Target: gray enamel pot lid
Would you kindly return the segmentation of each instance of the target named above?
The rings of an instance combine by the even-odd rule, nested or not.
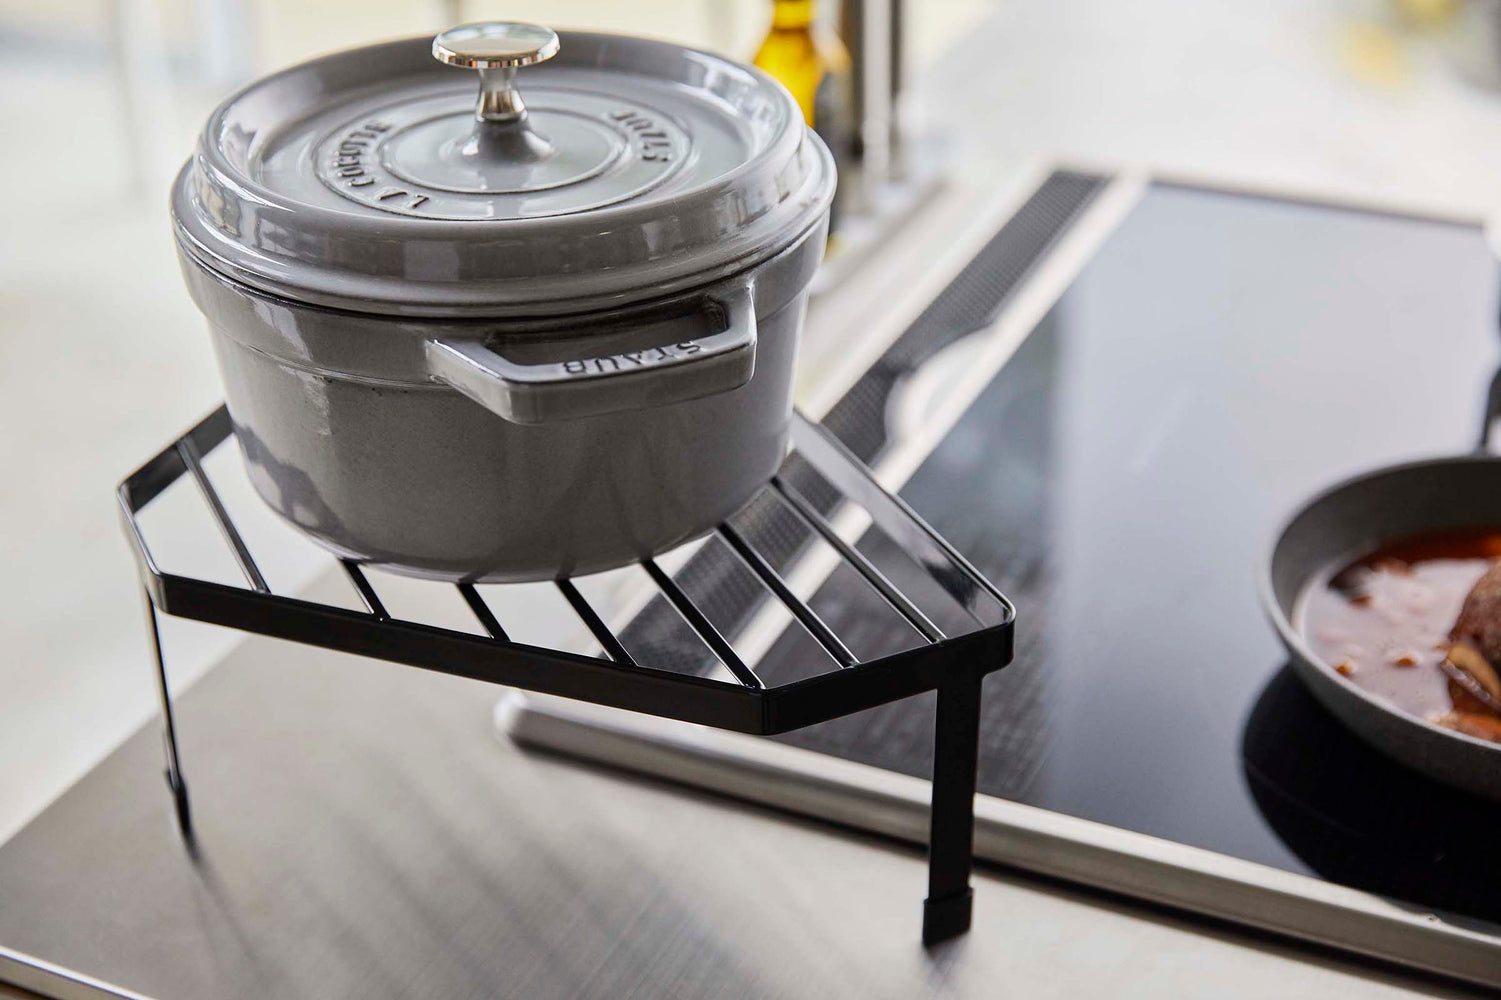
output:
[[[174,186],[171,209],[182,249],[224,276],[280,296],[333,308],[401,315],[552,315],[596,309],[675,293],[749,268],[791,244],[826,212],[836,182],[832,160],[784,88],[760,71],[700,51],[644,39],[500,23],[461,26],[443,34],[370,46],[316,59],[252,83],[216,109]]]

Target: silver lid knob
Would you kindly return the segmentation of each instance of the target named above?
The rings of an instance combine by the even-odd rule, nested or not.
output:
[[[526,110],[515,84],[516,69],[548,60],[559,51],[560,42],[556,33],[547,27],[520,22],[480,22],[451,28],[435,36],[432,48],[433,56],[445,64],[478,70],[480,75],[480,92],[476,107],[476,118],[482,122],[515,122],[525,118]]]

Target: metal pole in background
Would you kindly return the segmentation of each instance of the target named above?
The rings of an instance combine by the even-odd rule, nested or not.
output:
[[[888,110],[889,158],[888,174],[892,180],[904,180],[907,173],[902,97],[906,82],[905,0],[887,0],[889,7],[889,39],[888,82],[889,106]]]
[[[221,89],[227,90],[239,87],[250,79],[254,70],[255,54],[254,35],[248,9],[245,0],[198,0],[195,6],[197,43],[195,53],[200,78]]]
[[[891,130],[891,84],[892,0],[863,0],[862,20],[860,33],[861,69],[859,77],[861,117],[858,123],[863,151],[864,202],[873,203],[876,193],[889,177]]]
[[[865,115],[864,84],[866,70],[864,48],[864,12],[865,0],[841,0],[838,18],[839,35],[851,59],[849,106],[850,119],[849,154],[851,162],[859,162],[863,155],[861,128]]]
[[[111,4],[110,41],[117,96],[121,103],[124,141],[128,148],[133,194],[150,197],[157,196],[159,180],[170,178],[177,162],[175,155],[168,160],[163,154],[167,132],[173,109],[169,91],[170,83],[163,29],[158,4],[145,0],[116,0]]]

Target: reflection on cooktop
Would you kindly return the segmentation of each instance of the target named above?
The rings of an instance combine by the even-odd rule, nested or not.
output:
[[[1242,739],[1243,765],[1253,798],[1278,835],[1314,872],[1331,881],[1356,885],[1397,899],[1501,923],[1501,852],[1497,848],[1501,806],[1438,784],[1383,757],[1353,736],[1317,703],[1287,666],[1273,676],[1250,712]]]

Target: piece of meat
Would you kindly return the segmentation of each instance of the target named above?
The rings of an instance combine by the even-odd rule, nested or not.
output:
[[[1467,643],[1475,648],[1491,664],[1501,663],[1501,561],[1496,561],[1476,583],[1464,600],[1459,616],[1450,634],[1451,641]]]

